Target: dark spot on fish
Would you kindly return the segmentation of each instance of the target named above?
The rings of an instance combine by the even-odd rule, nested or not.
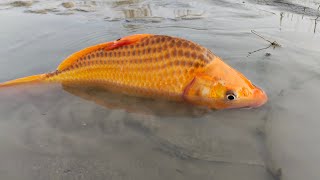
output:
[[[176,60],[178,61],[175,61],[175,65],[178,66],[179,66],[180,62],[181,61]]]
[[[183,56],[183,52],[181,48],[178,52],[179,57],[180,56]]]
[[[169,47],[172,48],[174,47],[175,43],[175,41],[173,40],[169,43]]]
[[[190,56],[190,52],[187,50],[185,53],[185,57],[189,58]]]
[[[206,62],[205,58],[203,54],[200,54],[199,57],[200,61]]]
[[[172,37],[168,36],[166,36],[167,41],[169,41],[173,39]]]
[[[197,62],[194,64],[195,68],[198,68],[200,66],[199,62]]]
[[[151,48],[150,47],[147,49],[148,55],[151,51]]]
[[[162,47],[160,45],[157,49],[158,52],[161,52],[162,51]]]
[[[195,44],[192,43],[190,46],[190,47],[193,51],[196,47]]]
[[[179,39],[178,42],[176,44],[177,47],[181,47],[182,43]]]
[[[146,39],[145,44],[147,47],[149,44],[149,39]]]
[[[185,48],[187,48],[189,45],[189,43],[187,42],[185,42],[181,45]]]
[[[176,57],[177,55],[177,50],[175,49],[173,49],[172,54],[173,57]]]
[[[159,43],[160,42],[160,38],[158,36],[156,39],[156,43]]]
[[[196,59],[196,54],[197,53],[193,52],[192,51],[191,56],[193,59]]]
[[[160,55],[159,58],[159,60],[163,61],[166,60],[165,57],[165,55]]]
[[[170,53],[166,53],[165,58],[168,59],[170,58]]]
[[[132,51],[132,55],[135,56],[136,52],[134,51]]]

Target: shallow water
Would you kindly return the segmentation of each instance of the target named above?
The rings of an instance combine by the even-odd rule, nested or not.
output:
[[[320,178],[318,167],[320,161],[319,128],[319,115],[320,99],[317,95],[320,87],[320,30],[316,18],[320,13],[318,9],[320,2],[315,0],[306,1],[298,0],[285,1],[261,0],[239,1],[235,0],[199,1],[157,1],[135,0],[113,1],[75,1],[72,8],[66,8],[61,5],[62,1],[43,1],[31,3],[14,3],[10,0],[0,2],[0,81],[51,71],[68,55],[80,49],[94,44],[112,40],[134,33],[148,33],[172,35],[189,39],[207,47],[264,89],[269,94],[269,102],[262,108],[205,112],[203,110],[185,105],[120,96],[89,90],[68,89],[59,85],[36,85],[13,87],[0,90],[0,179],[176,179],[235,179],[239,180],[256,179],[311,180]],[[253,34],[252,29],[272,42],[275,41],[282,46],[255,51],[270,46],[270,43]]]

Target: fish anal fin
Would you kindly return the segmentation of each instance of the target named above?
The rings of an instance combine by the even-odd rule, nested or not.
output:
[[[110,50],[123,46],[133,44],[148,36],[153,36],[150,34],[137,34],[135,35],[127,36],[111,42],[108,42],[92,46],[88,47],[77,52],[73,54],[68,57],[58,66],[57,70],[59,71],[64,70],[73,65],[79,58],[83,57],[92,52],[96,51],[100,49],[106,50],[106,51]]]

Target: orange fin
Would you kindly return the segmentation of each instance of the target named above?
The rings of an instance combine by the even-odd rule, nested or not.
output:
[[[110,50],[126,45],[133,44],[139,41],[143,38],[145,37],[152,36],[152,34],[137,34],[135,35],[127,36],[119,39],[115,41],[109,42],[104,43],[92,46],[81,50],[73,54],[68,57],[58,66],[57,70],[63,70],[69,67],[76,61],[80,58],[90,53],[99,49]]]
[[[39,82],[43,81],[46,77],[46,74],[41,74],[37,75],[29,76],[13,80],[2,83],[0,83],[0,87],[6,87],[16,85],[30,83]]]

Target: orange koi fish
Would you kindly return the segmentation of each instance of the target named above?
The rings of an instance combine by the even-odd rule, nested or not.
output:
[[[51,82],[81,86],[94,86],[108,90],[112,92],[117,92],[133,96],[153,98],[160,98],[175,101],[185,101],[196,105],[208,107],[214,109],[241,108],[242,107],[258,107],[264,104],[267,100],[267,96],[264,91],[254,85],[242,74],[225,63],[218,57],[209,50],[193,42],[184,39],[162,35],[142,34],[138,34],[121,38],[115,41],[100,44],[83,49],[71,55],[60,64],[55,72],[30,76],[2,83],[0,87],[10,86],[20,84],[40,82]]]

